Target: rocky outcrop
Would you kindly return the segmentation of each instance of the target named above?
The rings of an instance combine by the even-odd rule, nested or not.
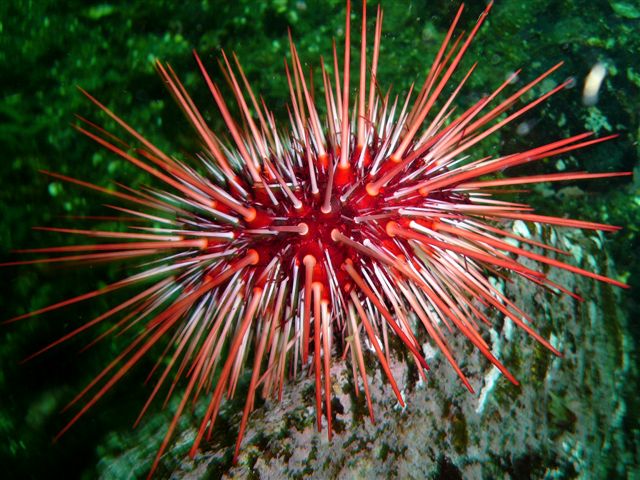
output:
[[[426,383],[421,380],[414,365],[396,356],[392,369],[408,405],[402,409],[398,403],[372,354],[367,365],[376,423],[369,420],[363,393],[355,397],[350,364],[336,361],[332,368],[333,386],[334,435],[331,442],[316,431],[312,379],[300,379],[287,384],[281,403],[267,401],[252,414],[237,466],[230,467],[232,448],[242,409],[228,403],[210,449],[163,472],[172,478],[252,478],[269,479],[296,478],[416,478],[466,479],[497,478],[605,478],[611,475],[629,473],[636,452],[630,451],[622,427],[627,408],[622,392],[625,380],[636,367],[630,360],[631,347],[615,287],[552,268],[547,273],[555,281],[584,298],[584,302],[543,290],[528,281],[495,279],[495,284],[536,320],[534,327],[565,355],[561,359],[554,356],[506,319],[497,317],[485,336],[493,351],[521,383],[518,387],[509,383],[489,362],[460,335],[448,336],[452,348],[476,393],[466,391],[442,355],[424,338],[423,349],[430,367]],[[571,252],[575,265],[612,276],[600,236],[565,229],[560,240],[553,231],[543,233],[552,241]],[[187,432],[178,443],[188,444],[193,432]],[[517,224],[521,234],[529,231],[523,223]],[[174,456],[183,449],[174,448]]]

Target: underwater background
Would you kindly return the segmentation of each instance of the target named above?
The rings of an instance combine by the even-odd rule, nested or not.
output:
[[[87,226],[91,223],[74,217],[104,214],[104,199],[84,189],[56,181],[38,171],[49,170],[103,185],[117,181],[135,187],[149,180],[137,170],[73,131],[74,115],[103,119],[75,87],[80,85],[167,151],[197,151],[196,139],[155,72],[152,61],[158,58],[171,64],[208,117],[214,130],[224,128],[193,60],[192,48],[213,66],[221,48],[237,54],[253,86],[279,118],[286,118],[288,95],[282,58],[288,55],[288,26],[306,68],[317,68],[319,56],[331,57],[331,39],[344,40],[344,1],[252,0],[179,2],[9,1],[0,4],[0,254],[0,263],[23,259],[12,250],[66,244],[62,234],[33,231],[31,226]],[[481,145],[482,151],[516,151],[591,129],[601,136],[618,132],[619,138],[563,158],[566,170],[635,171],[634,177],[540,185],[526,198],[540,212],[623,226],[623,230],[606,236],[607,268],[632,287],[627,291],[616,291],[603,310],[608,328],[590,334],[612,336],[624,347],[624,369],[615,369],[619,388],[608,393],[624,404],[615,432],[615,448],[602,444],[602,465],[594,478],[637,478],[640,436],[637,355],[640,279],[640,185],[638,160],[640,129],[640,6],[636,1],[498,0],[463,64],[480,61],[459,102],[466,107],[502,82],[508,73],[523,67],[523,78],[530,79],[560,60],[566,63],[552,81],[575,77],[576,86],[558,94],[528,115],[523,124],[502,129]],[[154,360],[150,357],[54,445],[51,440],[72,414],[59,412],[127,343],[124,337],[108,338],[85,352],[77,353],[95,337],[89,333],[22,365],[20,360],[105,310],[123,296],[115,294],[0,328],[0,468],[3,478],[143,478],[163,435],[167,416],[153,408],[140,431],[130,429],[150,390],[142,385]],[[421,82],[458,7],[458,1],[381,1],[385,13],[378,76],[384,88],[392,85],[395,93],[405,92],[413,82]],[[0,321],[113,282],[121,276],[121,265],[91,267],[29,265],[0,268]],[[503,474],[512,478],[574,478],[568,452],[550,451],[547,457],[513,458],[506,451]],[[582,81],[595,63],[603,62],[608,70],[597,105],[588,107],[581,103]],[[224,455],[203,476],[215,479],[231,467],[231,455]],[[485,2],[468,2],[463,21],[467,29],[485,7]],[[532,172],[555,171],[556,159],[535,166]],[[178,465],[186,450],[176,448],[168,464]],[[235,439],[235,423],[221,424],[220,430]],[[224,78],[216,68],[209,68],[214,80],[223,85]],[[439,478],[456,478],[444,463]],[[571,430],[571,422],[564,419],[556,428]],[[370,2],[369,20],[373,22],[376,2]],[[172,466],[166,466],[157,477],[169,476]],[[549,477],[549,458],[558,474]],[[106,219],[99,227],[114,228]],[[106,122],[107,130],[115,130],[113,122]]]

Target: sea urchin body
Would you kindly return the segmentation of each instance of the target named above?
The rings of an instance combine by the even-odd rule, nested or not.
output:
[[[154,464],[154,471],[186,407],[204,396],[207,406],[190,453],[195,454],[204,438],[210,438],[223,399],[232,397],[243,373],[251,376],[236,448],[236,457],[256,394],[279,398],[286,379],[311,372],[315,380],[315,405],[319,431],[325,417],[328,436],[332,435],[331,362],[349,356],[357,389],[362,388],[373,420],[365,357],[372,350],[401,406],[405,403],[390,368],[390,336],[396,336],[424,378],[427,366],[418,337],[429,335],[467,388],[473,390],[447,343],[448,335],[463,335],[513,383],[517,381],[494,355],[482,332],[491,324],[489,308],[508,318],[556,355],[560,353],[530,326],[530,317],[492,285],[488,276],[512,274],[556,292],[577,296],[547,278],[542,269],[551,266],[620,286],[620,282],[531,251],[522,245],[559,252],[556,248],[510,232],[511,220],[608,231],[617,227],[532,213],[528,205],[494,198],[516,185],[615,176],[622,173],[561,173],[511,178],[495,177],[502,170],[551,157],[606,140],[583,133],[522,152],[497,157],[474,158],[473,147],[500,128],[517,119],[566,86],[566,81],[526,104],[520,101],[561,65],[556,65],[508,96],[518,72],[506,79],[497,89],[460,113],[455,100],[476,66],[471,67],[457,84],[451,80],[492,5],[487,7],[468,34],[455,33],[463,8],[459,9],[420,90],[399,98],[381,92],[376,76],[383,16],[378,7],[371,60],[367,61],[366,4],[362,10],[360,61],[352,93],[350,2],[347,6],[343,67],[334,48],[333,76],[321,61],[322,99],[305,74],[293,41],[285,68],[290,94],[289,123],[284,131],[264,103],[256,97],[237,59],[222,54],[224,71],[242,118],[234,119],[223,95],[196,53],[196,62],[227,127],[226,135],[213,133],[171,66],[156,62],[159,73],[194,128],[203,147],[192,166],[162,151],[90,94],[83,93],[136,142],[136,149],[86,119],[77,129],[97,143],[153,176],[163,188],[109,189],[55,173],[50,176],[101,192],[122,204],[109,207],[135,221],[126,232],[53,228],[48,230],[102,239],[98,243],[27,250],[52,256],[18,263],[81,261],[140,261],[141,271],[108,286],[12,319],[26,318],[121,289],[137,286],[141,291],[34,354],[41,353],[105,321],[121,316],[105,334],[130,329],[136,333],[130,345],[71,402],[86,401],[59,435],[63,434],[146,354],[162,342],[168,345],[154,370],[157,380],[140,418],[163,387],[171,395],[181,379],[187,384]],[[533,260],[539,267],[525,266],[517,258]]]

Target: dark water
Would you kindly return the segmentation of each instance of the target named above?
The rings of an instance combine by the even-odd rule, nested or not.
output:
[[[181,7],[177,2],[134,2],[130,4],[13,0],[0,5],[0,141],[2,145],[0,204],[0,263],[22,258],[12,250],[66,244],[65,235],[31,230],[36,225],[88,227],[91,223],[72,217],[104,214],[101,196],[52,179],[38,172],[46,169],[104,185],[114,181],[137,187],[147,180],[137,170],[96,147],[72,129],[76,114],[103,121],[109,131],[115,128],[75,88],[85,88],[151,137],[160,148],[188,151],[195,146],[195,138],[154,71],[152,59],[159,58],[171,63],[199,104],[208,104],[212,128],[222,128],[190,53],[195,47],[207,62],[215,81],[225,82],[216,65],[220,47],[237,53],[256,92],[260,92],[278,117],[285,119],[288,97],[282,59],[288,52],[286,32],[289,25],[303,61],[316,69],[318,56],[330,57],[332,37],[342,41],[344,16],[343,1],[193,2]],[[566,63],[553,78],[555,83],[574,76],[577,85],[561,93],[526,118],[526,124],[507,128],[488,143],[509,153],[589,129],[600,135],[619,133],[618,139],[565,158],[568,169],[595,171],[630,171],[638,168],[640,84],[640,7],[632,1],[573,2],[557,0],[507,1],[498,2],[468,56],[465,66],[476,60],[480,63],[460,102],[469,105],[502,82],[506,74],[520,68],[529,80],[559,61]],[[110,299],[100,299],[0,328],[0,463],[4,478],[95,478],[99,472],[110,478],[125,477],[122,470],[111,471],[105,464],[145,439],[129,430],[149,390],[141,387],[148,369],[138,368],[55,445],[51,439],[72,416],[59,410],[127,344],[121,337],[102,342],[86,353],[77,352],[94,338],[90,333],[23,365],[18,361],[85,321],[98,315],[123,296],[115,295]],[[627,319],[638,319],[640,187],[636,176],[612,181],[575,182],[535,194],[527,200],[544,212],[623,226],[623,231],[607,236],[606,247],[618,276],[632,286],[618,301]],[[458,5],[448,1],[422,2],[383,2],[385,18],[379,73],[381,83],[399,93],[422,79]],[[100,266],[89,269],[75,267],[21,266],[0,269],[2,318],[10,318],[109,283],[122,275],[120,267]],[[627,462],[613,473],[637,472],[638,404],[632,393],[637,384],[634,367],[618,395],[626,399],[627,411],[618,434],[626,437],[627,452],[617,452],[611,463]],[[597,105],[586,108],[581,99],[583,80],[597,62],[605,64],[607,72]],[[155,437],[141,458],[131,455],[131,478],[143,474],[155,452]],[[461,22],[468,30],[485,5],[471,1]],[[637,322],[625,323],[624,338],[633,344],[639,339]],[[163,432],[164,418],[154,416],[145,432]],[[541,171],[553,171],[554,163],[547,163]],[[637,363],[634,346],[630,362]],[[107,220],[100,228],[114,228]]]

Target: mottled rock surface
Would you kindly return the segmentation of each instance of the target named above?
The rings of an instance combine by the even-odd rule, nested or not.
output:
[[[624,399],[630,399],[626,381],[637,376],[637,366],[632,361],[632,346],[624,316],[619,311],[617,290],[607,285],[554,269],[548,272],[552,279],[584,297],[584,303],[539,289],[529,282],[495,280],[495,284],[535,319],[535,328],[565,355],[558,359],[509,322],[499,318],[485,336],[494,352],[520,381],[521,386],[513,386],[458,334],[449,336],[450,344],[476,393],[466,391],[440,353],[422,336],[424,353],[431,368],[426,385],[420,381],[415,366],[404,361],[401,348],[393,347],[393,370],[408,406],[400,408],[371,351],[366,360],[377,423],[370,423],[362,394],[356,399],[349,363],[335,363],[332,369],[334,396],[334,440],[316,432],[312,379],[298,378],[285,386],[282,403],[267,401],[252,414],[237,467],[230,464],[242,408],[242,401],[225,403],[213,439],[193,461],[185,457],[194,436],[193,429],[184,430],[169,449],[157,473],[158,478],[190,479],[211,478],[439,478],[637,478],[638,439],[625,432],[623,423],[631,414]],[[101,449],[100,476],[104,479],[144,477],[165,431],[171,411],[152,416],[139,431],[115,434]],[[602,247],[602,236],[574,231],[562,231],[562,241],[554,240],[555,233],[545,234],[546,239],[572,252],[572,263],[603,274],[614,275]],[[181,421],[181,428],[196,424],[203,405],[199,405],[199,413]],[[525,225],[517,222],[518,233],[527,234]]]
[[[173,478],[251,478],[270,479],[293,478],[466,478],[605,478],[615,475],[633,474],[635,451],[626,444],[621,425],[626,409],[622,393],[625,380],[636,367],[629,362],[631,346],[625,335],[626,325],[618,307],[615,287],[555,269],[549,271],[550,278],[586,299],[580,303],[567,296],[544,291],[527,281],[494,282],[535,319],[535,328],[565,355],[557,359],[509,321],[499,317],[485,336],[497,356],[520,381],[521,386],[513,386],[459,334],[449,335],[452,349],[476,392],[468,393],[442,355],[424,338],[424,351],[431,368],[426,385],[420,381],[415,367],[396,357],[392,369],[408,405],[402,410],[372,355],[367,362],[376,420],[374,425],[369,420],[363,395],[355,398],[350,364],[336,363],[331,367],[334,387],[334,438],[329,442],[325,431],[319,435],[314,428],[313,383],[309,378],[288,383],[281,404],[268,401],[252,414],[237,467],[230,467],[230,439],[219,439],[235,435],[236,427],[222,427],[213,443],[193,460],[184,460],[178,468],[163,471]],[[600,235],[564,230],[559,245],[572,252],[572,262],[587,269],[611,275]],[[239,421],[241,411],[226,411],[227,422]]]

